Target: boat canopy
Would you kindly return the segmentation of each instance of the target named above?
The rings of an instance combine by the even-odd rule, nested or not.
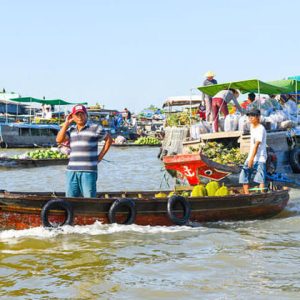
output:
[[[264,82],[257,79],[253,79],[249,80],[239,81],[234,82],[230,82],[226,83],[207,86],[204,86],[198,87],[198,89],[208,95],[213,96],[222,90],[232,88],[237,89],[242,93],[252,92],[256,93],[267,94],[284,94],[288,93],[288,89],[284,87],[273,85],[269,83]]]
[[[203,100],[203,99],[202,95],[192,95],[190,96],[180,96],[168,97],[165,102],[164,102],[162,107],[174,106],[178,106],[191,105],[200,104]]]
[[[298,90],[300,90],[300,81],[298,80],[292,79],[289,79],[285,80],[281,80],[266,82],[269,84],[282,88],[286,89],[288,92],[286,93],[297,93]]]
[[[17,98],[12,98],[9,100],[13,101],[18,102],[28,102],[33,103],[31,102],[37,103],[49,105],[74,105],[79,104],[86,105],[87,103],[88,102],[73,103],[65,101],[61,99],[54,99],[50,100],[33,98],[34,97],[21,97]]]

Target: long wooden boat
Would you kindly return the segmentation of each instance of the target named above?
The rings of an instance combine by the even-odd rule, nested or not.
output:
[[[232,195],[221,197],[186,197],[174,195],[169,197],[155,198],[156,191],[110,192],[98,193],[96,198],[68,198],[62,193],[9,192],[2,190],[0,194],[0,229],[22,229],[40,226],[53,227],[64,224],[73,225],[85,225],[92,224],[96,221],[104,223],[136,224],[141,225],[162,225],[167,226],[174,225],[188,225],[195,222],[207,222],[225,220],[239,220],[260,219],[272,217],[281,212],[287,205],[289,198],[288,190],[274,190],[263,193],[256,193],[248,195],[242,194],[236,189]]]
[[[68,161],[68,159],[36,159],[26,158],[22,159],[18,158],[2,157],[0,157],[0,169],[1,167],[8,168],[16,168],[21,167],[19,168],[36,167],[50,166],[57,165],[67,165]]]
[[[0,148],[27,148],[39,146],[42,147],[47,147],[56,145],[56,136],[60,128],[59,125],[41,124],[15,123],[9,123],[5,124],[0,124]]]

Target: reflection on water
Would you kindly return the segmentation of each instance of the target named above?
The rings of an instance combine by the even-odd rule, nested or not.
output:
[[[221,222],[205,224],[197,228],[183,227],[165,227],[106,225],[98,223],[87,226],[67,226],[61,229],[48,230],[40,228],[19,231],[9,230],[0,232],[1,265],[0,270],[0,299],[187,299],[242,299],[298,299],[300,291],[300,233],[300,192],[292,189],[290,203],[286,211],[278,217],[272,219],[241,222]],[[113,148],[106,157],[113,162],[100,164],[98,190],[128,190],[155,189],[159,188],[163,175],[161,162],[156,159],[158,148],[129,148],[125,149]],[[1,189],[24,191],[64,191],[64,166],[16,170],[0,170]]]

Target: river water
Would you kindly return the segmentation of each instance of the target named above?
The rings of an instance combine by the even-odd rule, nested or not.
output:
[[[286,210],[274,219],[239,222],[221,222],[206,224],[197,228],[183,227],[160,227],[109,225],[95,224],[88,226],[67,226],[62,229],[49,230],[38,228],[17,231],[13,230],[0,231],[0,299],[201,299],[300,299],[300,191],[293,189],[290,194],[291,199]],[[111,162],[102,162],[99,166],[98,190],[148,190],[168,187],[165,178],[161,162],[156,158],[159,148],[112,148],[105,158]],[[0,188],[12,191],[64,191],[64,166],[25,169],[0,169]],[[24,152],[24,150],[0,150],[0,155],[5,152],[11,154]],[[173,180],[169,179],[169,185],[173,186]]]

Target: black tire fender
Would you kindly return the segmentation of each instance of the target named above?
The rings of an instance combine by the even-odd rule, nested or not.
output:
[[[62,199],[52,199],[54,200],[49,200],[43,207],[41,211],[41,217],[42,223],[44,227],[57,227],[52,225],[50,221],[49,223],[48,215],[49,211],[53,209],[57,209],[64,210],[66,213],[66,217],[65,221],[61,224],[59,226],[67,225],[71,225],[73,224],[74,216],[72,205],[68,202]]]
[[[167,213],[169,218],[174,224],[182,226],[182,225],[186,225],[188,222],[191,214],[191,210],[190,205],[187,201],[185,197],[177,195],[173,195],[168,199],[167,208]],[[183,209],[183,217],[181,218],[177,217],[174,210],[175,206],[179,202]]]
[[[296,147],[290,151],[289,160],[291,167],[295,174],[296,173],[300,173],[300,148]]]
[[[129,215],[125,222],[121,223],[119,223],[117,224],[129,225],[134,223],[135,221],[137,212],[136,207],[135,201],[131,199],[125,198],[121,198],[123,199],[118,199],[114,201],[109,210],[108,214],[108,218],[110,223],[117,223],[116,218],[116,213],[121,211],[119,210],[124,207],[129,209]]]

